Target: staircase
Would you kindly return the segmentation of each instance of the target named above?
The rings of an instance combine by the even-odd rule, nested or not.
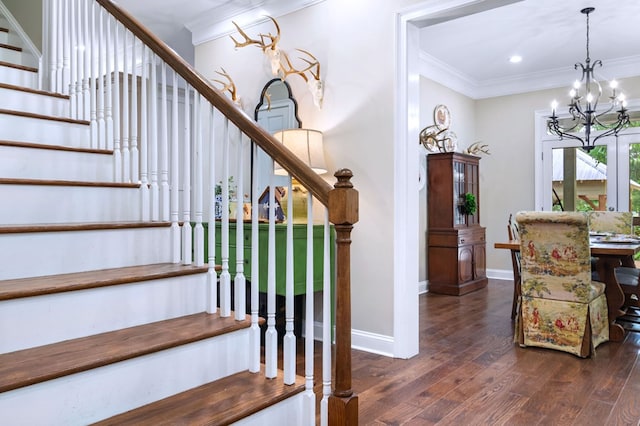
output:
[[[39,90],[38,61],[21,50],[21,40],[15,36],[5,16],[0,21],[0,219],[0,389],[0,425],[165,424],[260,424],[297,425],[310,423],[304,416],[303,380],[297,377],[292,385],[284,385],[281,372],[274,380],[250,371],[250,314],[239,320],[233,315],[225,316],[210,307],[211,295],[207,283],[212,270],[206,265],[176,263],[172,244],[172,222],[140,220],[142,183],[114,181],[114,149],[91,147],[91,122],[81,119],[70,119],[71,97]]]

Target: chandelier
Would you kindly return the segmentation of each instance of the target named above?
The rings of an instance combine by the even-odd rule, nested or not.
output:
[[[586,57],[585,64],[575,63],[574,69],[582,68],[582,76],[580,80],[576,80],[570,92],[571,99],[568,106],[570,117],[562,120],[562,126],[556,114],[558,103],[554,100],[552,104],[552,114],[548,122],[548,130],[562,139],[564,138],[576,140],[580,142],[584,151],[589,152],[595,147],[595,142],[601,137],[618,134],[618,132],[629,124],[629,116],[626,106],[625,96],[621,93],[616,96],[617,83],[614,79],[610,83],[611,92],[609,106],[604,110],[598,112],[598,102],[603,89],[593,75],[593,71],[596,66],[602,66],[602,62],[596,59],[592,65],[589,53],[589,14],[596,9],[592,7],[588,7],[579,11],[586,15]],[[606,130],[592,139],[591,134],[592,130]],[[584,137],[579,136],[574,133],[580,131],[582,126],[584,130]],[[608,119],[617,114],[613,123]],[[620,108],[614,113],[610,113],[617,108]],[[605,121],[606,114],[611,114]]]

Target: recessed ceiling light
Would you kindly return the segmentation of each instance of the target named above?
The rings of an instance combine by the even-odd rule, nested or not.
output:
[[[514,55],[510,57],[509,60],[512,63],[518,63],[522,61],[522,57],[518,55]]]

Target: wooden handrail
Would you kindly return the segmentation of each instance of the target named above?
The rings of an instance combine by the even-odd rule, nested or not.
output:
[[[142,41],[158,56],[162,59],[179,75],[256,143],[270,156],[309,190],[323,205],[328,206],[328,193],[333,187],[314,172],[300,159],[253,120],[221,92],[213,86],[198,72],[172,49],[145,28],[138,20],[109,0],[95,0],[117,19],[130,31]]]

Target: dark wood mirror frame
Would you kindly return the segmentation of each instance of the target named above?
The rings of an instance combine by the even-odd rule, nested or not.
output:
[[[298,114],[298,104],[292,93],[290,85],[285,81],[278,78],[273,78],[265,84],[262,90],[259,101],[255,108],[254,117],[255,121],[261,124],[272,134],[276,131],[291,128],[301,128],[302,124]],[[261,115],[272,111],[272,106],[274,109],[286,109],[287,114],[286,119],[280,121],[281,126],[277,128],[270,128],[265,123],[261,123]],[[257,167],[259,168],[261,163],[260,158],[262,153],[258,151],[258,158],[254,158],[252,144],[251,155],[251,181],[253,184],[253,175],[256,171],[256,167],[254,167],[254,162],[258,161]],[[263,191],[265,185],[259,185],[258,191]],[[252,186],[251,190],[252,194],[254,190]],[[260,180],[260,174],[258,179]]]

